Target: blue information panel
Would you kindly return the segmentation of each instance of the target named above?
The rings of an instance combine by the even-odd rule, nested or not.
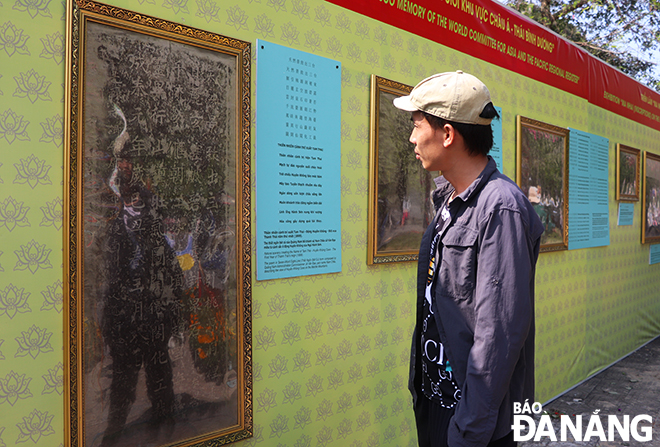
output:
[[[627,203],[623,202],[619,203],[618,218],[618,225],[620,226],[633,225],[634,209],[634,203]]]
[[[568,249],[576,249],[609,245],[609,198],[608,177],[609,139],[574,129],[569,129],[569,217]]]
[[[496,119],[492,121],[493,139],[493,146],[489,154],[493,158],[496,163],[498,170],[503,173],[503,165],[502,142],[502,111],[501,107],[494,106],[500,117],[500,119]]]
[[[651,265],[655,264],[660,263],[660,244],[650,245],[649,264]]]
[[[337,272],[341,271],[340,146],[341,63],[335,61],[257,39],[256,178],[257,279],[261,280]]]

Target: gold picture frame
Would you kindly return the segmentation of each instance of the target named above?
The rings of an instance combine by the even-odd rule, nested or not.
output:
[[[118,445],[218,446],[250,437],[253,433],[251,318],[250,187],[250,43],[96,2],[70,0],[67,4],[67,53],[65,141],[65,213],[69,230],[65,231],[65,445],[78,447]]]
[[[542,220],[545,230],[541,238],[541,252],[568,250],[568,167],[569,133],[568,129],[542,122],[518,115],[516,120],[517,132],[517,147],[516,156],[517,160],[516,181],[519,186],[527,196]]]
[[[656,243],[660,242],[660,155],[644,151],[644,164],[643,190],[642,243]]]
[[[621,201],[628,201],[632,202],[639,201],[640,195],[640,185],[641,150],[617,143],[616,170],[616,200]]]
[[[410,113],[398,109],[391,103],[394,98],[406,95],[412,90],[410,86],[371,74],[370,136],[369,173],[368,234],[368,257],[367,261],[369,265],[417,260],[422,236],[426,228],[433,218],[434,211],[431,194],[435,187],[431,174],[425,170],[415,156],[413,144],[409,142],[412,125]]]

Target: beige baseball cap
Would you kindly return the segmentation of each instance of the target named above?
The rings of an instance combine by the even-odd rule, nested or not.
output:
[[[399,109],[411,112],[422,111],[447,120],[460,123],[486,125],[491,124],[492,118],[482,118],[480,115],[488,103],[492,102],[489,91],[483,82],[472,75],[460,71],[435,74],[419,82],[407,96],[398,97],[393,100],[394,105]]]

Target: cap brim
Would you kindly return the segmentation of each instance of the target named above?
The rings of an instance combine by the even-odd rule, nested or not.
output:
[[[408,96],[404,96],[396,98],[393,101],[394,106],[400,109],[405,111],[412,112],[420,110],[419,108],[414,105],[411,101],[409,94]]]

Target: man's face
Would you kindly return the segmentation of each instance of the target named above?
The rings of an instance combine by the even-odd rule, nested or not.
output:
[[[442,171],[443,153],[445,150],[442,137],[444,134],[443,128],[436,129],[432,127],[421,112],[416,111],[412,113],[412,120],[414,127],[409,140],[411,143],[415,144],[415,150],[416,158],[420,160],[424,168],[428,171]]]

